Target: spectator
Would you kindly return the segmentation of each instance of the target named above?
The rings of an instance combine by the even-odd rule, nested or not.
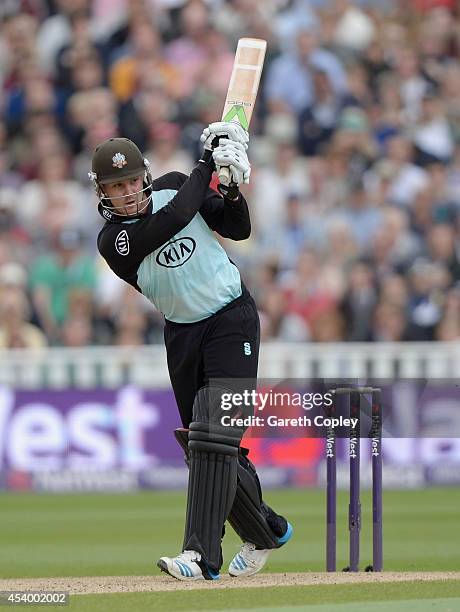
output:
[[[180,13],[180,24],[181,34],[177,39],[170,42],[165,49],[165,57],[179,73],[183,96],[190,96],[208,58],[206,44],[206,39],[210,23],[209,13],[205,4],[200,0],[192,0],[186,4]]]
[[[359,248],[349,224],[343,219],[335,217],[328,223],[327,232],[327,243],[329,250],[328,261],[336,266],[339,270],[343,270],[359,256]]]
[[[346,338],[351,341],[370,341],[372,332],[372,319],[374,310],[377,300],[377,294],[373,269],[370,264],[363,261],[357,261],[352,266],[349,272],[348,288],[341,305],[341,311],[347,323]]]
[[[308,175],[305,160],[299,157],[296,146],[290,142],[279,143],[275,151],[275,158],[271,164],[255,173],[252,182],[252,219],[255,231],[261,236],[273,228],[278,227],[285,222],[286,214],[285,202],[292,193],[296,193],[301,199],[308,193],[309,187]]]
[[[415,49],[408,47],[399,50],[396,57],[395,72],[400,84],[400,93],[407,118],[414,123],[420,115],[423,96],[427,93],[429,86],[427,80],[422,76],[420,67],[418,54]]]
[[[337,45],[356,52],[362,52],[369,46],[374,37],[376,28],[374,23],[370,17],[361,9],[350,2],[337,3],[338,13],[334,39]]]
[[[436,340],[445,341],[455,341],[460,339],[460,292],[458,288],[454,288],[449,291],[446,296],[446,300],[444,306],[444,311],[443,316],[436,329]]]
[[[442,264],[448,269],[454,283],[460,282],[460,267],[459,254],[456,249],[454,228],[450,225],[444,224],[438,224],[431,227],[427,236],[427,241],[428,251],[431,261]]]
[[[407,320],[403,309],[393,304],[386,302],[379,302],[376,308],[374,317],[372,339],[381,342],[398,342],[406,340],[406,334]]]
[[[121,346],[140,346],[146,343],[147,337],[147,314],[141,310],[129,306],[120,310],[120,311],[115,323],[115,335],[114,344]]]
[[[410,271],[410,278],[412,293],[409,303],[409,323],[407,339],[417,341],[425,341],[434,340],[436,327],[442,318],[442,294],[447,288],[451,280],[447,268],[441,265],[418,259]]]
[[[340,312],[336,308],[319,312],[313,318],[311,326],[312,334],[312,341],[317,342],[341,342],[345,340],[345,322]]]
[[[61,47],[56,57],[56,84],[61,87],[72,92],[76,89],[87,89],[104,85],[104,72],[102,68],[102,45],[94,42],[91,30],[91,19],[87,10],[81,9],[71,13],[69,17],[69,24],[71,28],[70,41]]]
[[[289,112],[300,113],[304,108],[312,105],[314,101],[314,89],[312,77],[312,70],[321,70],[328,76],[335,95],[343,95],[346,91],[346,77],[344,69],[339,59],[331,52],[321,48],[316,34],[313,29],[305,30],[298,31],[296,38],[297,45],[295,49],[284,53],[274,60],[267,72],[265,91],[271,112]]]
[[[408,301],[409,293],[407,284],[403,275],[393,273],[395,274],[389,274],[381,278],[379,295],[381,301],[398,307],[405,311],[408,305]]]
[[[69,297],[72,290],[77,288],[89,292],[93,291],[95,287],[95,272],[93,260],[87,255],[83,249],[82,237],[75,230],[65,229],[56,235],[54,241],[49,252],[37,258],[31,269],[29,282],[32,290],[33,303],[37,313],[40,326],[54,343],[58,341],[60,333],[60,328],[68,317]]]
[[[110,69],[110,81],[111,89],[122,103],[128,102],[139,88],[142,83],[148,77],[152,83],[153,78],[171,99],[178,99],[183,96],[183,86],[179,70],[164,57],[160,34],[150,22],[132,23],[128,41],[118,60],[114,61]]]
[[[152,177],[155,178],[173,170],[189,174],[193,164],[193,159],[184,150],[180,148],[180,130],[176,124],[165,122],[161,122],[152,127],[149,140],[150,150],[146,153],[146,157],[150,160],[152,173]]]
[[[377,76],[375,76],[375,84],[374,89],[376,92],[375,105],[369,107],[369,115],[372,121],[375,136],[381,148],[385,150],[388,138],[402,133],[406,127],[407,115],[403,105],[398,81],[393,72],[383,71]],[[369,74],[368,79],[372,81]]]
[[[55,154],[39,159],[37,180],[28,182],[21,191],[21,206],[18,210],[18,215],[24,225],[30,233],[38,237],[44,230],[54,232],[61,230],[67,225],[71,224],[78,227],[81,213],[85,210],[84,201],[85,195],[80,185],[68,177],[69,170],[67,160],[63,157]]]
[[[320,258],[318,254],[313,251],[305,250],[301,254],[298,260],[296,269],[292,272],[286,274],[283,283],[285,290],[286,300],[286,309],[287,313],[300,316],[309,327],[313,320],[323,311],[328,310],[336,305],[336,297],[330,289],[322,285]]]
[[[152,161],[154,175],[173,167],[187,172],[200,151],[197,142],[204,126],[220,117],[236,41],[242,35],[266,38],[269,44],[257,106],[251,125],[252,174],[249,189],[253,226],[252,238],[231,249],[230,256],[244,268],[245,282],[258,298],[264,339],[293,341],[370,340],[459,340],[458,289],[460,269],[460,51],[455,3],[392,3],[320,2],[308,0],[234,0],[230,2],[131,0],[58,0],[20,3],[14,0],[0,6],[0,274],[5,265],[19,315],[15,328],[36,324],[46,336],[45,344],[72,345],[158,342],[162,334],[161,315],[133,316],[119,307],[140,296],[126,295],[94,256],[94,241],[100,226],[86,176],[95,145],[108,137],[120,135],[133,139]],[[38,343],[39,333],[17,334],[11,344]],[[89,241],[64,239],[68,231]],[[29,285],[19,280],[28,269]]]
[[[460,135],[460,113],[458,105],[458,101],[460,94],[460,67],[458,62],[450,62],[444,69],[441,76],[441,97],[444,103],[446,115],[454,140],[458,143]]]
[[[30,235],[19,222],[18,215],[17,197],[15,192],[11,189],[0,189],[0,245],[3,245],[6,254],[7,252],[8,261],[25,264],[27,263],[27,253],[30,243]],[[0,265],[2,263],[0,254]]]
[[[98,138],[111,137],[117,133],[119,120],[116,100],[113,94],[109,89],[101,87],[88,90],[78,91],[69,98],[67,106],[67,118],[69,125],[68,138],[73,149],[77,154],[93,142],[97,142],[96,133]]]
[[[371,132],[371,127],[365,111],[358,107],[350,106],[344,109],[340,115],[337,129],[334,133],[331,143],[331,148],[336,155],[342,156],[342,160],[346,163],[345,170],[347,174],[347,182],[354,184],[359,183],[362,179],[363,175],[371,166],[377,155],[377,150],[376,143]]]
[[[75,15],[90,14],[90,0],[55,0],[57,11],[54,15],[48,17],[42,24],[38,34],[37,47],[39,53],[40,61],[43,71],[51,76],[55,75],[57,64],[56,60],[59,52],[62,48],[71,43],[72,39],[72,20]],[[100,29],[102,25],[92,19],[91,25],[95,38],[99,27]]]
[[[286,313],[286,297],[282,290],[274,286],[266,293],[265,298],[261,304],[261,337],[262,341],[279,340],[293,342],[303,342],[310,340],[310,332],[308,326],[303,318],[296,313]]]
[[[338,118],[346,103],[346,98],[343,96],[338,96],[334,93],[331,82],[326,72],[319,70],[313,70],[312,76],[315,98],[311,106],[308,106],[299,113],[299,149],[302,154],[308,156],[312,156],[321,152],[327,142],[329,142],[336,128]]]
[[[216,9],[212,18],[214,24],[235,46],[239,37],[246,36],[260,38],[268,40],[270,47],[276,47],[284,38],[284,31],[281,26],[279,37],[274,35],[273,30],[277,31],[277,24],[273,22],[276,18],[277,1],[267,0],[262,3],[251,0],[232,0],[232,2],[216,2]],[[301,20],[310,9],[304,0],[294,0],[294,4],[301,5],[293,18],[296,26],[300,15]],[[291,34],[286,31],[286,37],[289,41]],[[283,11],[283,6],[280,13],[286,13],[291,11]]]
[[[417,150],[419,165],[425,165],[431,161],[449,162],[454,152],[454,143],[450,127],[446,117],[443,102],[438,96],[430,92],[426,92],[422,99],[422,105],[420,117],[415,128],[413,140]]]
[[[349,228],[351,234],[361,250],[366,250],[368,246],[372,243],[374,236],[382,223],[382,212],[371,205],[365,186],[361,181],[351,185],[347,205],[341,216]]]
[[[20,83],[23,72],[24,65],[30,64],[35,57],[38,22],[33,16],[27,14],[17,13],[5,18],[2,30],[5,45],[4,49],[5,53],[2,56],[2,83],[4,90],[9,92]]]
[[[385,200],[391,203],[401,206],[408,206],[412,205],[415,198],[422,190],[428,186],[429,180],[427,173],[413,162],[413,148],[409,140],[402,135],[397,134],[387,139],[385,147],[386,149],[386,156],[374,165],[370,172],[377,172],[377,180],[382,179],[382,174],[384,171],[388,179],[386,189]],[[384,168],[383,162],[387,162]]]
[[[305,222],[305,208],[304,203],[297,194],[292,194],[288,196],[286,203],[286,218],[283,225],[274,227],[267,233],[261,241],[262,252],[261,253],[264,259],[267,257],[277,260],[280,270],[292,270],[295,266],[298,255],[305,247],[308,239],[308,229]]]
[[[4,279],[0,283],[0,349],[14,349],[18,348],[41,349],[47,347],[47,340],[44,334],[35,326],[30,323],[30,312],[27,297],[23,289],[19,286],[10,286],[3,270]]]

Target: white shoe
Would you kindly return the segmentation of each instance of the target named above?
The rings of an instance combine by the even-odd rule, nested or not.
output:
[[[274,549],[267,549],[257,550],[255,545],[246,541],[242,546],[239,553],[236,554],[229,566],[229,573],[231,577],[250,576],[257,573],[263,569],[270,554]],[[287,542],[292,536],[293,530],[292,526],[288,522],[288,527],[285,535],[279,538],[280,547]]]
[[[245,576],[250,576],[260,571],[264,566],[271,551],[270,549],[257,550],[255,545],[246,541],[242,546],[239,553],[236,554],[229,566],[229,574],[234,577]]]
[[[198,552],[187,550],[173,558],[165,557],[161,557],[157,563],[157,565],[162,571],[179,580],[185,581],[189,581],[205,579],[210,580],[217,580],[220,576],[209,570],[203,574],[202,567],[198,564],[201,560],[201,556]]]

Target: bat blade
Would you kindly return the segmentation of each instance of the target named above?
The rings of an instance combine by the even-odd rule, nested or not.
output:
[[[254,107],[261,77],[267,44],[264,39],[242,38],[238,42],[235,58],[221,121],[235,121],[241,124],[244,129],[248,130]],[[224,167],[219,169],[219,182],[227,186],[230,181],[230,174],[229,169]]]

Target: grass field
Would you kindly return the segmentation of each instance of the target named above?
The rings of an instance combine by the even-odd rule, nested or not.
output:
[[[185,496],[183,492],[165,493],[146,492],[132,495],[52,495],[0,494],[0,575],[1,579],[67,576],[159,576],[155,561],[162,555],[174,555],[180,551],[182,534]],[[327,611],[376,610],[414,612],[460,610],[460,580],[372,583],[372,577],[364,584],[324,584],[257,588],[257,577],[253,577],[254,586],[247,588],[213,589],[213,584],[201,583],[202,590],[131,593],[72,595],[69,610],[184,610],[188,609],[219,610],[252,609]],[[384,501],[384,546],[385,570],[389,572],[443,572],[460,570],[460,488],[411,491],[386,491]],[[295,530],[294,540],[271,556],[266,572],[320,572],[324,571],[325,497],[323,491],[309,490],[267,491],[267,501],[291,520]],[[339,497],[338,530],[338,560],[344,566],[347,561],[347,499],[343,492]],[[363,492],[362,566],[371,560],[370,530],[371,526],[370,495]],[[224,543],[224,556],[227,564],[240,545],[235,535],[229,528]],[[6,587],[3,579],[0,590]]]

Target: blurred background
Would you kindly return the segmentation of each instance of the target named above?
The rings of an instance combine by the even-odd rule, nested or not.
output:
[[[460,9],[454,0],[53,0],[2,0],[0,8],[0,456],[3,485],[12,488],[137,487],[140,481],[122,469],[147,469],[146,486],[161,486],[186,477],[179,449],[164,434],[178,424],[162,346],[162,316],[134,290],[117,279],[97,253],[96,236],[102,224],[87,177],[93,148],[104,138],[121,135],[133,139],[151,162],[154,177],[174,169],[189,173],[200,153],[199,136],[204,126],[220,118],[238,37],[250,36],[268,39],[268,53],[251,132],[252,181],[246,190],[253,221],[252,237],[242,243],[223,242],[259,305],[262,329],[261,375],[276,378],[318,376],[447,378],[458,376],[460,358]],[[317,484],[322,450],[290,440],[282,447],[257,441],[255,462],[281,468],[302,468],[293,479],[285,472],[269,471],[275,485],[290,482]],[[433,452],[415,446],[398,453],[399,439],[391,456],[396,465],[418,465],[412,484],[424,484],[428,462],[446,467],[446,456],[460,462],[460,451],[452,442]],[[78,470],[103,470],[92,482],[66,474]],[[439,472],[447,483],[458,477],[458,468]],[[153,468],[161,463],[176,471],[177,479]],[[408,401],[408,389],[392,398],[396,406]],[[460,412],[454,397],[449,418]],[[394,471],[404,485],[409,472]],[[41,480],[25,475],[33,470],[42,472]]]

